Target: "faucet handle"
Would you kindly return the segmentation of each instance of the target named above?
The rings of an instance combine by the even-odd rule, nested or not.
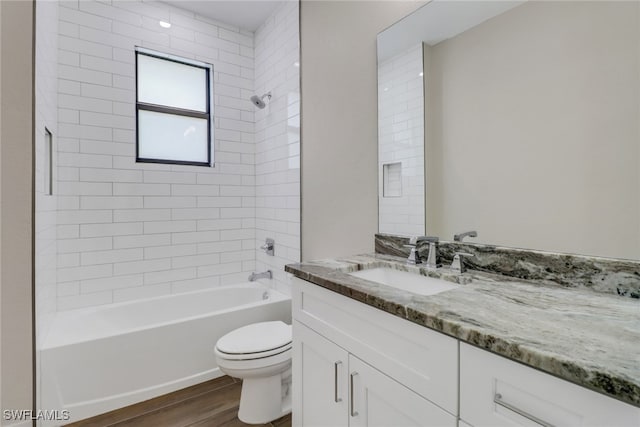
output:
[[[273,238],[266,238],[265,240],[265,244],[259,247],[262,251],[263,249],[267,255],[274,256],[274,248],[275,242]]]
[[[406,245],[403,245],[403,247],[408,248],[410,248],[410,253],[407,259],[407,264],[416,265],[421,264],[421,261],[420,256],[417,250],[416,245],[410,244]]]
[[[466,270],[466,266],[465,268],[464,264],[462,256],[470,257],[474,257],[475,255],[470,253],[462,252],[455,252],[455,253],[451,266],[451,270],[458,273],[464,273]]]

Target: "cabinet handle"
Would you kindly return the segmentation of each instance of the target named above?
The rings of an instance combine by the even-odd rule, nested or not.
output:
[[[355,417],[359,415],[357,411],[355,411],[354,394],[354,377],[358,375],[357,371],[350,374],[350,413],[351,417]]]
[[[343,400],[338,396],[338,372],[339,366],[343,363],[340,361],[338,361],[334,363],[334,399],[335,403],[339,403]]]
[[[538,418],[537,417],[526,412],[502,400],[502,396],[499,392],[494,395],[494,403],[505,408],[510,410],[518,414],[523,417],[528,419],[544,427],[555,427],[554,425]]]

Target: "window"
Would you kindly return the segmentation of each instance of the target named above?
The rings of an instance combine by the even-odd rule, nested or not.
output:
[[[213,132],[211,104],[212,104],[212,65],[140,48],[136,48],[136,111],[137,131],[136,162],[145,162],[209,166],[213,164],[213,156],[211,143]]]

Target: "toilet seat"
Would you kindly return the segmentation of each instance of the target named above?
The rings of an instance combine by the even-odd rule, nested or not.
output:
[[[259,371],[267,369],[268,370],[273,369],[278,370],[278,366],[283,366],[291,364],[292,349],[290,348],[285,351],[264,357],[247,359],[227,358],[222,355],[216,350],[217,363],[222,368],[230,375],[233,376],[232,371],[235,370],[240,370],[246,373],[253,370]]]
[[[216,345],[215,350],[216,355],[222,359],[229,360],[252,360],[265,358],[275,356],[286,353],[288,354],[292,346],[291,326],[279,321],[261,322],[242,327],[231,332],[219,339]]]
[[[222,351],[216,347],[215,352],[217,356],[223,359],[228,360],[247,360],[260,359],[276,355],[282,353],[291,349],[293,344],[289,343],[287,345],[263,352],[247,353],[238,354],[228,353]]]

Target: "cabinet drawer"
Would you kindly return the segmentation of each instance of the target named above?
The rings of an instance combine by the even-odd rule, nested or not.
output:
[[[460,418],[475,427],[490,426],[560,426],[564,427],[583,426],[632,426],[636,427],[640,425],[640,409],[526,366],[461,342],[460,349]]]
[[[293,313],[294,319],[306,325],[361,359],[365,360],[390,377],[454,415],[457,415],[458,373],[458,341],[439,333],[302,280],[294,278],[293,305]]]

